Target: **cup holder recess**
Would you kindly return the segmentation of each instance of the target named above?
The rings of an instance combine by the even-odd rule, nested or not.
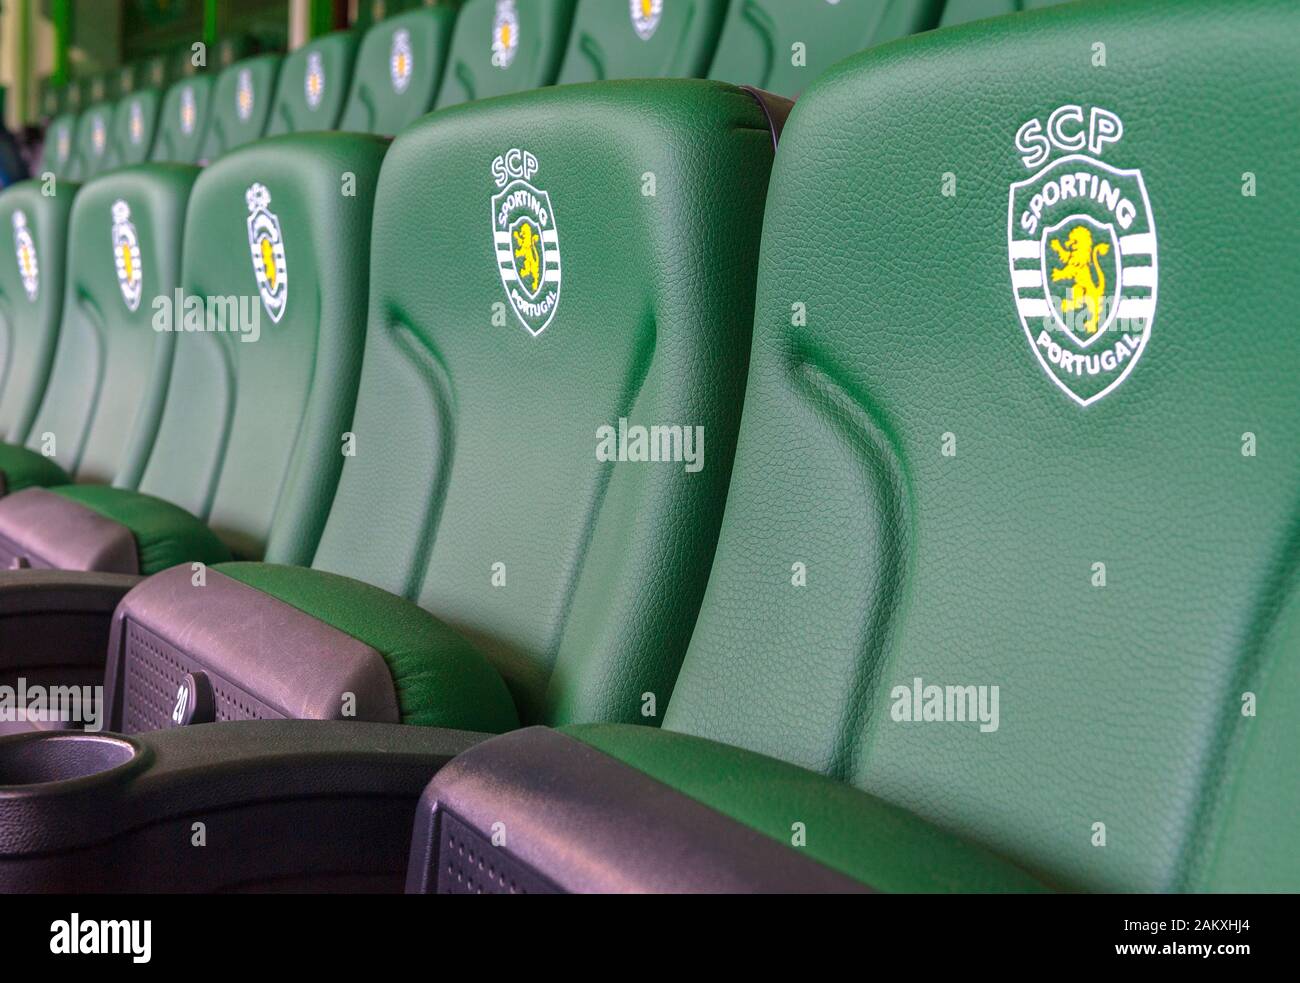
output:
[[[127,766],[140,755],[140,747],[133,741],[119,736],[84,733],[28,734],[0,741],[0,790],[6,787],[43,785],[94,777]]]

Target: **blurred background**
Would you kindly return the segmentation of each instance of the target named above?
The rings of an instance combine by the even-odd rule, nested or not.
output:
[[[330,31],[351,26],[365,27],[388,16],[422,4],[425,0],[0,0],[0,101],[3,105],[3,130],[0,134],[0,188],[26,175],[34,166],[45,124],[60,114],[76,113],[96,103],[113,100],[144,86],[161,88],[185,76],[201,72],[216,72],[237,59],[264,51],[286,52]]]

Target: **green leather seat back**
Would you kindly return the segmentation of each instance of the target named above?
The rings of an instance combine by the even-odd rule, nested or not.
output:
[[[286,56],[281,69],[275,97],[266,131],[267,136],[296,132],[317,131],[334,129],[340,119],[349,89],[360,35],[355,31],[339,31],[314,40]]]
[[[1300,879],[1295,756],[1281,749],[1300,747],[1300,597],[1296,577],[1300,457],[1290,450],[1300,426],[1300,336],[1259,327],[1285,321],[1300,273],[1262,258],[1291,255],[1300,194],[1290,170],[1300,155],[1300,131],[1276,123],[1300,113],[1300,10],[1280,0],[1242,3],[1190,2],[1169,5],[1081,4],[934,32],[840,64],[802,97],[785,128],[769,194],[744,424],[712,579],[664,726],[750,748],[848,781],[989,847],[1064,887],[1141,891],[1281,885]],[[909,719],[929,687],[999,686],[1000,725]],[[1068,87],[1047,67],[1084,63],[1098,38],[1108,39],[1110,70],[1082,71]],[[1057,324],[1075,286],[1108,317],[1087,342],[1087,307]],[[1090,253],[1091,275],[1067,270],[1078,248]],[[1088,226],[1093,249],[1070,236]]]
[[[177,335],[173,370],[162,422],[138,490],[175,503],[207,522],[238,556],[304,564],[310,561],[342,462],[342,436],[351,418],[365,324],[366,284],[373,190],[386,142],[367,135],[331,133],[267,139],[231,152],[207,167],[195,185],[188,212],[183,253],[182,288],[187,296],[224,298],[241,309],[241,325],[257,317],[258,332],[187,331]],[[340,174],[355,174],[354,196],[341,193]]]
[[[607,0],[580,0],[575,14],[566,54],[557,81],[561,84],[615,78],[704,77],[713,57],[728,0],[635,0],[611,3]]]
[[[171,74],[168,55],[161,54],[142,59],[138,64],[135,80],[137,86],[163,89],[171,80]]]
[[[793,98],[832,64],[863,49],[935,27],[944,0],[886,0],[832,3],[822,0],[733,0],[708,75],[712,78],[754,86]]]
[[[87,181],[108,167],[111,161],[114,108],[114,103],[98,103],[89,107],[79,118],[73,159],[68,176],[79,181]]]
[[[79,112],[88,105],[85,90],[85,79],[73,79],[66,84],[65,95],[66,108],[73,112]]]
[[[0,440],[20,444],[27,436],[44,391],[57,340],[63,296],[68,220],[77,186],[61,181],[55,196],[44,196],[38,179],[18,183],[0,192],[0,218],[12,254],[0,263]]]
[[[771,153],[771,138],[759,103],[733,86],[677,80],[564,87],[433,114],[400,134],[390,151],[376,208],[367,348],[355,421],[356,455],[348,458],[314,567],[364,580],[416,602],[474,642],[505,676],[524,720],[612,719],[643,722],[642,693],[668,695],[703,583],[725,491],[744,373],[755,245]],[[691,472],[684,460],[645,463],[601,459],[602,427],[619,428],[621,418],[631,426],[703,426],[704,467]],[[523,235],[521,221],[531,227],[536,276],[516,271],[512,233]],[[656,195],[642,194],[647,171],[657,175]]]
[[[145,162],[153,145],[161,98],[160,89],[140,89],[120,99],[114,112],[112,132],[110,138],[110,167],[128,166]]]
[[[89,76],[86,81],[85,92],[89,102],[94,103],[115,100],[118,96],[118,80],[116,71],[105,71]]]
[[[214,85],[214,74],[204,74],[177,82],[168,89],[160,109],[153,148],[149,158],[155,162],[198,163],[208,123]]]
[[[468,101],[550,85],[555,82],[564,53],[576,0],[467,0],[459,13],[436,106],[442,108]]]
[[[455,9],[448,6],[417,9],[378,23],[367,31],[358,51],[351,89],[339,127],[343,130],[393,135],[432,109],[441,79],[455,20]]]
[[[43,78],[40,84],[40,113],[43,118],[48,120],[58,116],[65,111],[66,106],[65,87],[52,84],[51,78]]]
[[[67,113],[53,119],[47,127],[37,174],[52,173],[57,177],[67,176],[71,172],[75,149],[75,139],[78,122],[76,114]]]
[[[49,380],[28,444],[35,449],[44,433],[56,438],[54,460],[79,481],[136,486],[155,435],[167,386],[174,334],[154,331],[154,297],[171,298],[179,284],[182,234],[186,207],[197,168],[174,165],[148,165],[118,170],[87,183],[76,195],[69,227],[66,292],[57,349]]]
[[[1069,0],[946,0],[940,26],[949,26],[976,20],[1058,5]]]
[[[269,116],[282,57],[277,54],[265,54],[242,60],[223,70],[217,78],[212,95],[209,122],[199,156],[200,162],[213,161],[225,153],[261,137]]]

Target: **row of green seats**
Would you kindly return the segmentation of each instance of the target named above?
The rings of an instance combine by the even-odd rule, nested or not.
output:
[[[1007,0],[903,0],[866,4],[834,3],[821,0],[632,0],[627,7],[602,0],[471,0],[411,10],[382,21],[365,32],[341,31],[316,39],[287,56],[262,55],[229,64],[216,78],[200,75],[184,78],[165,89],[157,85],[135,90],[118,102],[99,101],[80,116],[65,113],[50,124],[41,170],[82,181],[106,169],[144,161],[204,162],[262,135],[335,128],[390,136],[430,110],[476,99],[555,84],[629,77],[710,77],[794,97],[829,64],[866,47],[947,23],[1003,12],[1023,4]],[[1032,6],[1059,0],[1026,0]]]

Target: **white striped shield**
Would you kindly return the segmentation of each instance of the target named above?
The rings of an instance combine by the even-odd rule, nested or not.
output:
[[[561,287],[561,257],[554,213],[548,193],[520,178],[507,184],[492,200],[495,257],[500,277],[512,307],[523,326],[534,336],[538,336],[548,327],[555,315]]]
[[[248,240],[256,282],[265,308],[273,322],[279,323],[287,303],[287,266],[280,222],[277,215],[269,210],[270,198],[268,189],[260,183],[253,183],[246,192],[246,201],[250,213],[247,219]]]
[[[1087,407],[1115,390],[1130,374],[1147,348],[1157,302],[1157,253],[1155,228],[1147,192],[1140,170],[1120,170],[1083,154],[1070,154],[1051,163],[1026,180],[1011,184],[1008,217],[1008,256],[1013,294],[1019,319],[1034,354],[1049,378],[1080,406]]]

